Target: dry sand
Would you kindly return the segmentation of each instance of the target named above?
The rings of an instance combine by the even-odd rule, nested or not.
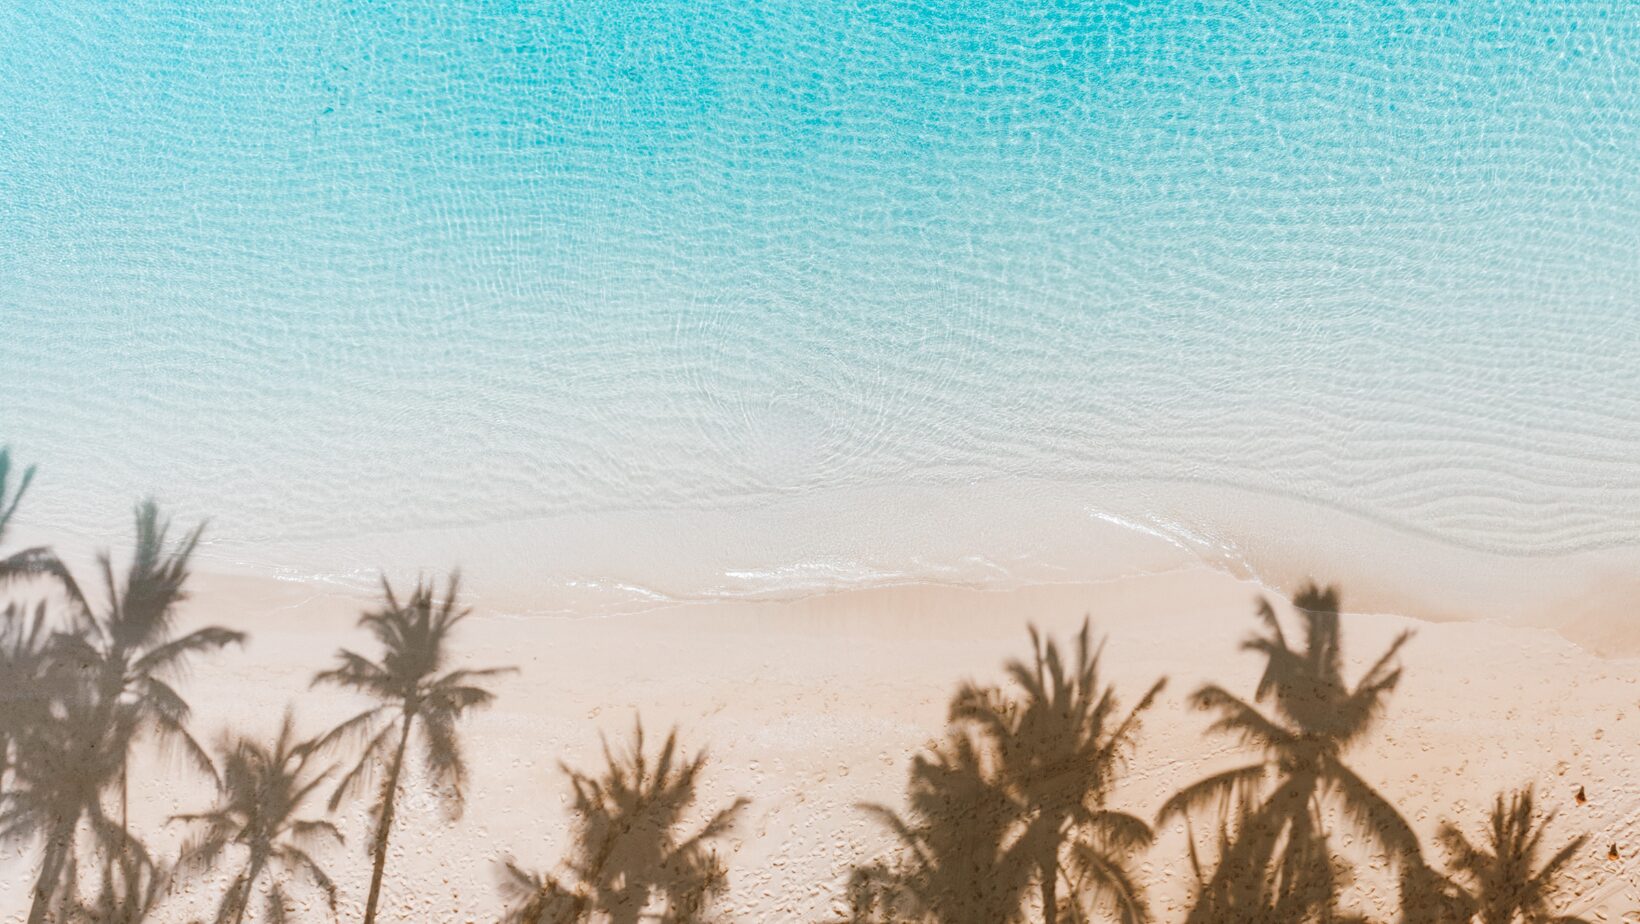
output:
[[[1257,587],[1201,567],[1098,584],[1057,585],[1002,592],[919,586],[852,592],[791,602],[694,604],[623,617],[518,619],[477,612],[458,636],[464,664],[515,666],[521,671],[496,681],[497,702],[463,728],[473,772],[466,816],[449,823],[411,779],[393,838],[384,897],[383,921],[491,921],[501,912],[492,864],[506,854],[538,869],[553,866],[566,843],[566,781],[557,763],[596,768],[601,734],[622,743],[639,713],[655,739],[675,722],[686,744],[711,749],[701,811],[745,795],[752,801],[730,843],[731,893],[721,906],[726,918],[742,921],[818,921],[837,916],[847,869],[880,853],[888,838],[856,805],[874,800],[899,806],[910,756],[941,733],[949,694],[962,679],[1000,680],[1003,660],[1027,654],[1026,622],[1065,636],[1088,614],[1107,639],[1106,675],[1132,700],[1157,676],[1169,677],[1168,691],[1146,721],[1140,750],[1114,804],[1147,817],[1178,787],[1244,756],[1231,742],[1202,738],[1205,719],[1183,703],[1189,692],[1208,678],[1250,695],[1260,664],[1237,645],[1252,629]],[[1427,842],[1442,819],[1454,819],[1477,834],[1493,792],[1535,781],[1543,806],[1560,810],[1553,837],[1591,836],[1572,869],[1576,889],[1567,909],[1606,921],[1640,921],[1640,660],[1600,660],[1549,630],[1470,622],[1422,623],[1394,616],[1352,615],[1344,623],[1353,678],[1404,627],[1418,631],[1404,655],[1406,674],[1378,731],[1350,756],[1357,771],[1397,803]],[[353,624],[367,598],[322,587],[261,579],[204,575],[197,579],[185,621],[222,623],[251,633],[249,646],[200,663],[183,685],[203,738],[227,725],[271,734],[286,703],[294,703],[302,730],[318,732],[358,709],[350,696],[307,686],[339,645],[369,646]],[[168,851],[181,835],[159,826],[168,813],[201,808],[212,796],[203,780],[154,759],[137,769],[133,824]],[[340,813],[349,844],[320,857],[341,885],[341,920],[357,920],[368,876],[365,804],[355,801]],[[1180,827],[1164,831],[1142,866],[1158,921],[1177,920],[1189,894]],[[12,847],[0,863],[0,920],[21,920],[36,851]],[[1357,856],[1365,871],[1350,896],[1354,906],[1387,919],[1395,894],[1373,858]],[[158,919],[179,922],[206,915],[221,894],[216,883],[193,883],[171,899]],[[297,920],[330,920],[317,903]],[[1580,785],[1590,794],[1587,806],[1572,802]],[[1623,859],[1605,858],[1614,842]]]

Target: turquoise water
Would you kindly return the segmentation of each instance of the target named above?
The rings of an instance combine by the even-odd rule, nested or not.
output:
[[[1361,552],[1350,523],[1454,554],[1538,561],[1640,548],[1640,16],[1624,3],[646,3],[61,3],[0,6],[0,425],[0,439],[41,465],[33,525],[102,539],[141,493],[155,493],[185,516],[210,515],[219,559],[284,573],[333,575],[508,558],[516,578],[623,587],[639,597],[923,577],[968,580],[1099,572],[1077,545],[1098,524],[1126,523],[1258,568],[1258,539],[1276,524],[1330,563]]]

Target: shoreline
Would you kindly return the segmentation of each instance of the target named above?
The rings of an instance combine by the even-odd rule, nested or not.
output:
[[[1484,621],[1552,629],[1602,657],[1640,657],[1640,548],[1620,545],[1560,554],[1516,554],[1465,546],[1323,505],[1219,487],[1203,491],[1172,484],[1166,496],[1125,496],[1104,488],[1073,490],[1023,479],[950,489],[881,488],[782,500],[761,510],[636,510],[358,535],[338,544],[293,537],[276,541],[244,538],[233,520],[211,521],[197,564],[211,571],[373,594],[383,574],[400,583],[461,565],[470,603],[525,618],[639,614],[682,606],[740,602],[786,604],[817,596],[908,586],[934,586],[1005,592],[1044,585],[1104,583],[1205,567],[1289,593],[1314,578],[1343,584],[1355,611],[1396,613],[1431,621]],[[123,520],[97,538],[50,532],[42,524],[14,523],[14,543],[53,545],[68,559],[88,563],[110,540],[117,555],[130,533]],[[336,562],[372,562],[371,568],[333,569]],[[1224,524],[1210,530],[1183,524],[1209,521]],[[183,506],[176,522],[193,523]]]
[[[384,909],[398,920],[488,920],[501,910],[493,866],[504,855],[537,869],[552,868],[566,843],[567,783],[558,766],[596,767],[601,736],[620,746],[639,715],[654,742],[676,723],[685,747],[709,749],[700,808],[708,811],[742,795],[753,800],[725,849],[731,887],[720,908],[729,919],[809,921],[836,918],[848,869],[877,855],[890,841],[859,803],[901,804],[910,758],[942,733],[947,698],[963,679],[1001,682],[1003,660],[1027,654],[1026,622],[1064,639],[1090,614],[1095,632],[1108,640],[1105,674],[1129,703],[1158,675],[1171,678],[1112,803],[1149,818],[1168,793],[1247,752],[1200,733],[1206,722],[1183,698],[1208,679],[1250,696],[1258,664],[1237,645],[1252,629],[1258,586],[1200,566],[1159,575],[993,591],[920,585],[849,591],[792,601],[695,603],[600,619],[513,618],[481,605],[456,638],[461,665],[520,667],[495,683],[496,703],[463,727],[472,774],[466,815],[452,824],[412,784],[392,844]],[[1445,818],[1476,828],[1493,792],[1534,780],[1545,807],[1562,811],[1553,837],[1592,836],[1571,871],[1577,894],[1566,911],[1618,915],[1640,906],[1640,863],[1628,853],[1615,865],[1602,859],[1608,840],[1640,848],[1640,780],[1625,779],[1626,764],[1640,749],[1640,660],[1601,660],[1546,629],[1353,613],[1345,617],[1345,650],[1351,678],[1403,627],[1417,630],[1403,656],[1407,674],[1376,734],[1350,755],[1357,771],[1395,801],[1426,842]],[[307,688],[338,646],[361,644],[353,622],[373,598],[313,585],[203,572],[182,612],[182,629],[206,619],[252,633],[246,648],[199,661],[183,682],[201,741],[225,725],[270,735],[286,702],[295,702],[299,729],[311,735],[353,712],[351,697]],[[209,788],[145,752],[132,778],[176,782],[133,793],[133,825],[155,833],[162,852],[173,847],[165,816],[199,807]],[[1188,897],[1181,831],[1165,827],[1140,863],[1157,920],[1171,920]],[[321,857],[341,885],[343,917],[363,903],[365,803],[354,800],[337,814],[349,843]],[[1395,889],[1380,865],[1346,850],[1361,868],[1345,902],[1366,912],[1391,906]],[[33,852],[24,848],[5,859],[0,920],[17,917]],[[206,880],[173,897],[160,922],[209,911],[221,885]],[[1586,785],[1592,801],[1574,811],[1569,796]]]

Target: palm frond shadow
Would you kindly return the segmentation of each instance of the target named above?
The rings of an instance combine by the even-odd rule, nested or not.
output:
[[[573,836],[570,853],[563,861],[564,877],[526,871],[510,860],[503,860],[497,877],[509,909],[503,920],[509,924],[568,924],[601,918],[613,924],[634,924],[642,919],[674,924],[693,924],[709,920],[712,902],[727,890],[728,870],[716,847],[731,832],[749,800],[740,797],[713,813],[691,833],[685,824],[700,796],[700,778],[708,762],[705,750],[688,755],[681,752],[675,728],[652,757],[647,753],[642,723],[638,722],[629,749],[616,753],[605,741],[603,770],[595,775],[561,764],[572,790]]]
[[[1153,838],[1147,822],[1109,805],[1109,796],[1136,747],[1143,713],[1153,706],[1166,681],[1158,680],[1124,713],[1115,689],[1100,680],[1101,645],[1094,644],[1086,621],[1069,650],[1031,628],[1032,658],[1007,662],[1008,687],[962,684],[951,702],[946,742],[913,760],[905,817],[881,806],[866,806],[896,837],[901,847],[892,863],[858,869],[851,884],[853,915],[862,920],[926,920],[950,924],[1021,920],[1029,900],[1036,902],[1045,922],[1085,921],[1105,912],[1128,924],[1150,920],[1142,889],[1129,863]]]
[[[1033,872],[1033,860],[1019,831],[1027,811],[999,782],[996,766],[983,755],[983,744],[969,731],[958,729],[949,732],[946,741],[913,759],[904,815],[876,803],[861,806],[895,836],[900,849],[892,859],[856,869],[850,881],[851,922],[930,920],[947,924],[980,924],[1016,920]]]
[[[118,817],[108,814],[103,798],[117,788],[124,772],[126,750],[136,734],[137,723],[131,710],[116,710],[111,716],[98,700],[83,696],[71,696],[51,706],[50,720],[24,728],[14,739],[15,756],[0,815],[0,839],[43,843],[42,855],[32,893],[30,924],[42,923],[74,888],[78,846],[82,832],[89,834],[96,849],[113,858],[130,849],[131,839]]]
[[[54,578],[72,600],[82,601],[83,597],[72,575],[50,548],[40,546],[7,553],[0,551],[0,589],[9,583],[35,577]],[[24,468],[14,487],[11,484],[13,465],[8,447],[0,447],[0,550],[3,550],[7,531],[35,475],[35,466]]]
[[[335,786],[329,805],[333,811],[346,798],[361,791],[380,771],[386,771],[371,810],[375,833],[369,845],[372,869],[364,921],[373,924],[378,908],[406,751],[413,736],[419,739],[426,776],[449,819],[458,818],[463,810],[468,770],[458,729],[459,721],[471,711],[489,706],[495,697],[481,682],[512,672],[513,668],[449,669],[454,631],[472,612],[458,604],[460,574],[452,573],[442,595],[431,581],[419,580],[409,596],[402,601],[384,577],[382,606],[364,613],[359,621],[380,646],[376,660],[345,648],[337,652],[335,666],[314,676],[312,686],[333,686],[354,691],[374,700],[375,704],[335,727],[312,745],[319,751],[363,743],[356,760]]]
[[[265,882],[263,920],[276,921],[286,918],[290,886],[304,882],[318,890],[333,913],[337,903],[337,886],[310,852],[316,845],[344,843],[342,833],[327,819],[301,817],[307,802],[335,768],[317,766],[315,741],[296,739],[293,714],[287,710],[272,746],[248,737],[225,735],[220,745],[221,784],[217,802],[204,812],[175,815],[171,819],[194,829],[177,865],[198,872],[224,866],[231,850],[238,859],[229,885],[216,911],[215,924],[240,924],[259,885]]]
[[[106,599],[94,604],[75,590],[65,624],[48,630],[43,605],[29,617],[9,606],[0,636],[0,678],[6,682],[6,698],[21,704],[0,727],[9,775],[0,808],[0,837],[45,842],[28,921],[40,924],[75,886],[77,845],[83,832],[109,860],[104,890],[114,888],[114,859],[136,842],[127,823],[128,766],[133,748],[152,737],[168,750],[181,753],[195,769],[215,780],[214,764],[187,729],[191,708],[172,685],[193,657],[242,641],[243,634],[212,626],[179,636],[174,629],[175,609],[183,599],[200,528],[172,542],[168,525],[151,501],[136,508],[136,540],[127,571],[117,578],[108,553],[98,559]],[[104,799],[115,796],[118,809],[110,815]]]
[[[1483,924],[1508,924],[1517,920],[1584,924],[1583,919],[1556,914],[1551,905],[1560,890],[1570,862],[1587,843],[1587,836],[1577,837],[1545,857],[1546,830],[1555,820],[1554,812],[1539,815],[1534,788],[1529,785],[1509,794],[1498,793],[1489,814],[1485,841],[1477,846],[1452,822],[1443,823],[1438,835],[1452,871],[1442,894],[1449,896],[1448,906],[1467,916],[1458,920],[1478,919]]]
[[[1353,685],[1345,678],[1339,592],[1310,585],[1293,597],[1302,632],[1295,646],[1271,603],[1261,600],[1257,614],[1264,631],[1250,636],[1241,647],[1264,657],[1264,666],[1251,703],[1218,685],[1206,684],[1191,696],[1191,705],[1214,716],[1208,733],[1231,737],[1261,754],[1259,761],[1200,780],[1171,797],[1158,812],[1158,823],[1213,809],[1217,814],[1218,860],[1211,874],[1202,876],[1189,922],[1204,924],[1233,917],[1264,923],[1343,920],[1335,899],[1349,871],[1334,861],[1322,806],[1332,802],[1358,833],[1402,865],[1421,868],[1423,861],[1417,838],[1398,810],[1343,762],[1347,752],[1371,731],[1401,677],[1397,656],[1411,634],[1401,633]],[[1253,704],[1268,704],[1269,715]]]

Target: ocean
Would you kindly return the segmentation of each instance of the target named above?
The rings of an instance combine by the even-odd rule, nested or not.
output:
[[[1640,12],[1622,3],[1148,2],[1067,3],[355,2],[65,3],[0,5],[0,442],[40,468],[22,528],[88,545],[122,542],[134,500],[153,494],[183,522],[209,517],[207,565],[306,579],[369,583],[377,573],[466,567],[472,588],[520,612],[612,612],[717,595],[778,595],[921,580],[981,585],[1094,579],[1201,558],[1268,581],[1338,577],[1443,616],[1530,596],[1543,606],[1596,582],[1640,577]]]

